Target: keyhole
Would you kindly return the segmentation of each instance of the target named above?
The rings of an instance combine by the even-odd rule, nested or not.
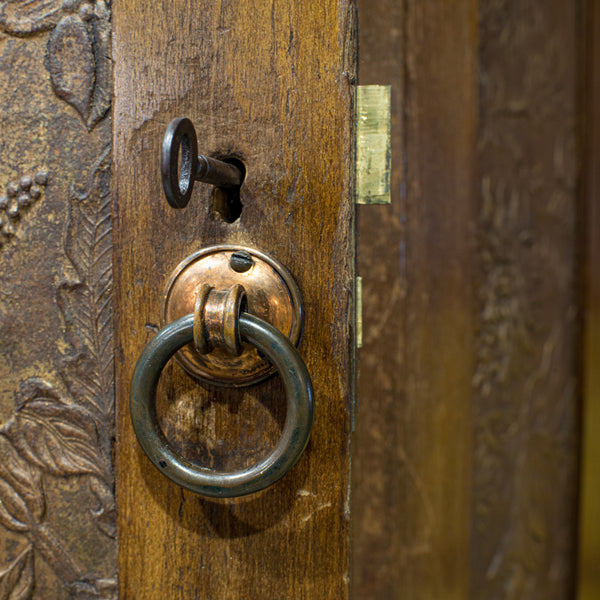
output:
[[[244,164],[241,160],[231,157],[220,158],[222,161],[236,166],[241,172],[243,177],[242,182],[239,186],[224,188],[215,188],[213,196],[213,202],[212,209],[227,223],[233,223],[239,219],[241,215],[243,207],[240,196],[240,190],[246,175],[246,169]]]

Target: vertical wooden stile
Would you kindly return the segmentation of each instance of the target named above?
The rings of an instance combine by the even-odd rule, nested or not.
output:
[[[328,598],[339,600],[348,597],[349,459],[352,397],[354,244],[352,136],[355,54],[353,5],[349,2],[300,3],[277,0],[190,3],[183,0],[148,2],[122,0],[114,5],[115,110],[114,117],[115,276],[117,325],[118,483],[121,599],[206,598]],[[202,247],[219,243],[242,243],[267,252],[287,266],[297,280],[305,303],[306,319],[300,350],[313,380],[315,392],[315,424],[310,444],[297,466],[272,488],[254,496],[224,501],[206,500],[177,487],[157,472],[136,446],[127,411],[129,379],[138,354],[160,325],[162,293],[169,274],[183,258]],[[279,434],[283,417],[282,386],[277,378],[244,390],[226,390],[200,385],[174,365],[164,370],[157,398],[159,419],[170,440],[188,457],[227,470],[256,461],[268,451]],[[167,123],[176,116],[188,116],[197,128],[201,152],[213,156],[234,157],[244,162],[247,174],[241,192],[242,214],[234,223],[226,223],[215,209],[214,191],[198,183],[188,208],[178,211],[167,206],[159,180],[159,148]]]

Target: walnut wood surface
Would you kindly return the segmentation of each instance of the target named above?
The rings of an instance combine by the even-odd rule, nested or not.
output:
[[[352,174],[352,107],[355,56],[353,4],[346,2],[228,1],[197,4],[166,0],[154,3],[122,1],[113,6],[115,76],[114,181],[116,318],[117,322],[118,483],[121,599],[257,598],[347,598],[349,583],[349,449],[352,402],[354,236]],[[171,271],[183,258],[201,247],[221,242],[242,243],[264,250],[286,265],[296,278],[305,302],[306,324],[300,350],[313,380],[315,395],[315,424],[310,444],[297,466],[276,485],[258,495],[227,501],[207,500],[182,490],[158,473],[141,453],[134,438],[127,409],[129,381],[136,358],[159,325],[163,289]],[[260,459],[271,447],[281,430],[283,401],[280,381],[276,378],[241,392],[200,386],[174,364],[165,370],[158,396],[159,419],[171,440],[186,455],[204,465],[228,470]],[[244,161],[248,173],[241,194],[243,209],[239,220],[227,224],[213,209],[212,189],[199,183],[186,210],[170,209],[161,192],[158,158],[162,136],[170,118],[188,115],[196,125],[201,152],[215,156],[234,156]]]
[[[579,46],[578,9],[574,2],[528,0],[510,1],[487,0],[480,3],[480,121],[478,141],[479,185],[478,251],[481,274],[478,290],[477,366],[473,378],[475,428],[472,557],[472,590],[475,598],[501,598],[564,599],[573,597],[575,554],[580,375],[579,300],[580,285],[577,180],[580,156],[577,126],[577,98]]]
[[[392,206],[359,208],[359,272],[363,278],[364,345],[360,352],[360,406],[356,440],[353,514],[355,591],[359,598],[572,598],[575,556],[579,366],[577,194],[577,74],[579,70],[578,3],[509,0],[448,3],[411,1],[403,2],[359,3],[360,83],[392,84],[393,111]]]
[[[355,597],[382,599],[466,598],[468,593],[472,439],[471,394],[476,320],[474,230],[476,217],[477,29],[477,2],[384,2],[375,7],[367,1],[359,3],[360,83],[392,84],[392,205],[359,207],[359,272],[363,278],[363,346],[360,351],[359,410],[357,430],[353,512]]]

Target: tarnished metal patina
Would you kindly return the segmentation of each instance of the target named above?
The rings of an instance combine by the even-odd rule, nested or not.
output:
[[[389,204],[391,200],[391,85],[362,85],[357,87],[356,106],[357,117],[356,128],[356,204]]]
[[[216,290],[208,284],[202,284],[197,292],[194,316],[194,348],[200,354],[207,354],[216,348],[222,348],[233,357],[241,355],[243,350],[241,337],[239,331],[239,316],[241,312],[247,305],[245,289],[237,283],[227,290]]]
[[[167,285],[163,307],[163,326],[181,317],[195,312],[200,285],[205,284],[217,290],[229,289],[236,284],[242,286],[245,291],[248,312],[273,326],[289,338],[292,345],[298,345],[303,325],[303,312],[300,292],[293,278],[284,266],[265,254],[254,249],[236,245],[221,245],[203,249],[187,258],[175,269]],[[209,353],[198,352],[191,344],[184,347],[176,354],[176,358],[186,371],[195,377],[209,383],[236,387],[250,385],[263,380],[274,373],[273,367],[262,359],[255,347],[245,342],[240,356],[234,357],[222,346]],[[198,337],[200,349],[204,342]]]
[[[190,200],[195,181],[211,184],[223,188],[230,188],[239,187],[243,182],[244,174],[236,165],[211,157],[198,154],[197,135],[192,122],[187,118],[176,118],[171,121],[164,136],[161,152],[161,176],[165,195],[170,205],[174,208],[184,208]]]
[[[306,367],[296,348],[302,329],[302,307],[300,293],[291,275],[281,264],[255,249],[238,246],[215,246],[203,250],[189,257],[178,266],[168,283],[164,306],[164,327],[145,347],[135,366],[130,388],[130,415],[139,444],[155,466],[166,476],[181,486],[205,496],[222,497],[242,496],[264,489],[279,479],[297,462],[309,439],[313,420],[312,384]],[[261,380],[278,370],[283,382],[287,401],[286,418],[281,437],[269,455],[255,465],[231,472],[218,471],[191,462],[174,449],[162,431],[156,412],[156,391],[162,371],[173,354],[192,375],[209,382],[234,387],[244,386]]]
[[[234,285],[229,291],[217,294],[208,286],[203,286],[199,298],[209,299],[209,312],[221,308],[221,315],[212,319],[210,326],[203,323],[205,301],[200,304],[201,316],[196,312],[182,317],[166,326],[145,347],[135,367],[130,388],[130,414],[138,442],[151,461],[164,475],[183,487],[204,496],[219,497],[236,497],[260,491],[280,479],[297,461],[305,448],[311,433],[313,418],[313,395],[310,377],[299,353],[285,336],[273,326],[254,316],[246,313],[239,314],[243,292],[240,285]],[[174,353],[200,335],[204,350],[214,345],[216,349],[228,346],[233,331],[239,331],[240,338],[258,349],[277,369],[284,383],[287,402],[286,418],[281,437],[271,453],[256,465],[233,472],[222,472],[200,466],[186,459],[173,448],[166,438],[157,419],[155,405],[156,390],[162,370]],[[235,327],[231,329],[231,317],[235,318]]]

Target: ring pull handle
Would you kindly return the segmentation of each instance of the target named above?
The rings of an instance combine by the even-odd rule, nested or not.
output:
[[[242,311],[245,304],[245,291],[241,285],[234,285],[229,290],[219,291],[204,283],[198,288],[194,313],[184,316],[166,326],[146,345],[135,366],[130,389],[130,412],[134,430],[141,447],[158,470],[177,484],[201,495],[213,497],[236,497],[259,491],[279,480],[297,461],[305,448],[311,433],[313,418],[313,396],[311,380],[305,365],[297,350],[281,332],[265,321]],[[193,341],[199,352],[210,352],[214,348],[226,348],[233,356],[241,350],[241,342],[245,341],[254,346],[275,366],[283,380],[287,404],[286,418],[281,437],[271,453],[261,462],[248,468],[231,472],[221,472],[199,466],[186,459],[170,445],[158,423],[155,406],[156,389],[162,370],[174,353]]]
[[[240,169],[233,164],[203,155],[198,155],[197,135],[193,124],[189,118],[176,118],[171,121],[167,128],[163,141],[161,153],[161,178],[165,195],[170,205],[174,208],[184,208],[190,200],[195,180],[207,183],[223,188],[232,188],[239,187],[244,179],[244,175]]]

